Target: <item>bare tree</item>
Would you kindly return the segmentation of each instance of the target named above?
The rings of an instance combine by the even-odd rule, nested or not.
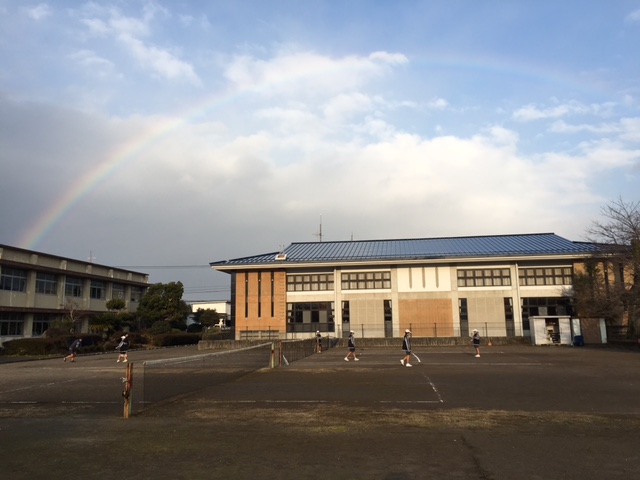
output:
[[[631,336],[640,330],[640,202],[626,202],[621,197],[601,208],[602,221],[593,221],[587,232],[589,241],[599,245],[600,256],[604,259],[602,277],[607,294],[607,300],[618,304],[621,308],[622,314],[627,316],[628,335]],[[618,310],[613,305],[608,304],[614,310]],[[613,276],[613,280],[609,277],[609,273]]]

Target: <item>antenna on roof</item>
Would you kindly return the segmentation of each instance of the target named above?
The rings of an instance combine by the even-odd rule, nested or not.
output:
[[[322,226],[322,215],[320,215],[320,219],[319,232],[315,234],[314,234],[319,240],[321,242],[323,241]]]
[[[89,263],[93,263],[96,258],[92,255],[92,251],[90,251],[89,254],[88,261]]]

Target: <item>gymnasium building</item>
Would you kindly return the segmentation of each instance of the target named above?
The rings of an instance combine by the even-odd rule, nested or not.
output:
[[[568,343],[576,332],[569,297],[573,275],[594,252],[594,244],[571,241],[552,233],[441,238],[293,243],[281,251],[209,263],[213,269],[230,274],[231,286],[231,320],[236,330],[236,339],[276,338],[287,339],[312,337],[318,331],[327,336],[342,338],[353,330],[358,338],[400,337],[409,328],[415,337],[468,337],[473,329],[478,329],[483,337],[535,336],[537,328],[549,343]]]
[[[147,274],[47,254],[8,246],[0,244],[0,343],[18,338],[41,336],[49,327],[52,321],[64,317],[69,317],[71,312],[77,321],[76,332],[87,332],[89,319],[94,314],[107,312],[106,304],[109,299],[119,298],[125,300],[126,311],[135,312],[139,301],[145,293],[148,286],[148,278]]]

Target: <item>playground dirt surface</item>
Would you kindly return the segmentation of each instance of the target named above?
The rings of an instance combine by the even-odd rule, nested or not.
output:
[[[278,368],[261,370],[229,382],[149,408],[141,408],[130,418],[124,419],[120,392],[124,367],[115,363],[115,355],[80,356],[74,365],[55,359],[0,364],[0,474],[4,480],[123,477],[131,479],[242,479],[265,478],[288,479],[467,479],[498,480],[537,479],[637,479],[640,462],[640,389],[638,352],[595,347],[553,347],[503,346],[483,348],[480,359],[467,347],[424,347],[410,369],[399,364],[403,354],[399,349],[373,348],[360,351],[360,362],[344,362],[345,349],[332,349]],[[191,347],[129,354],[135,369],[145,359],[202,354]]]

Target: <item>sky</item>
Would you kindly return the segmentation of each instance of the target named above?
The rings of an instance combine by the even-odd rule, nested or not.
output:
[[[600,217],[602,207],[618,199],[640,201],[640,1],[536,0],[381,0],[111,1],[97,2],[0,0],[0,244],[149,273],[150,283],[182,281],[187,302],[229,299],[229,275],[211,270],[209,262],[279,251],[293,242],[337,241],[540,233],[552,232],[571,240],[585,240],[587,227]]]

